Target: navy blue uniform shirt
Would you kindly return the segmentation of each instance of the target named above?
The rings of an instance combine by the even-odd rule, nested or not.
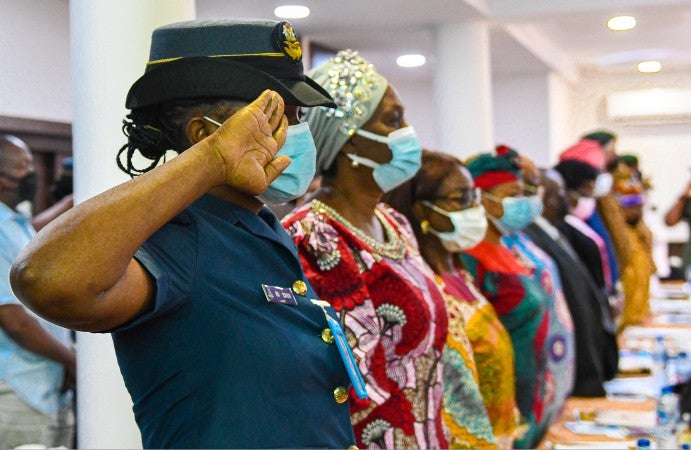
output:
[[[309,284],[293,283],[305,280],[294,245],[272,213],[264,207],[259,215],[209,195],[201,198],[150,238],[135,255],[154,278],[156,286],[155,303],[150,311],[112,332],[119,366],[134,403],[135,417],[142,433],[144,447],[211,448],[346,448],[355,442],[351,425],[348,402],[333,392],[349,388],[349,379],[335,345],[321,335],[327,327],[324,310],[309,301],[317,298]],[[290,289],[298,303],[294,306],[267,301],[262,284]]]

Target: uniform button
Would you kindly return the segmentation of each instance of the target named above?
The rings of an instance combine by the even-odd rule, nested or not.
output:
[[[335,399],[337,403],[341,404],[347,401],[349,396],[348,392],[344,387],[340,386],[333,390],[334,399]]]
[[[352,445],[348,447],[347,450],[359,450],[357,446],[356,445]]]
[[[334,341],[334,337],[330,329],[328,328],[324,328],[321,333],[321,337],[324,342],[328,344],[332,344]]]
[[[297,280],[292,284],[292,289],[294,293],[301,296],[305,296],[307,293],[307,286],[305,282],[301,280]]]

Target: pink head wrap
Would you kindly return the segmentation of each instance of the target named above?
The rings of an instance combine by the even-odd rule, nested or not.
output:
[[[587,164],[601,171],[605,169],[605,158],[600,143],[594,140],[584,138],[572,146],[563,151],[559,156],[559,161],[570,160],[576,160]]]

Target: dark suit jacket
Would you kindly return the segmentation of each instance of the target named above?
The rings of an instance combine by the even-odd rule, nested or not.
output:
[[[523,231],[543,250],[551,256],[557,264],[565,297],[574,322],[576,343],[576,377],[573,395],[587,397],[605,396],[603,382],[614,377],[617,371],[618,361],[618,350],[615,333],[615,327],[607,298],[593,280],[589,272],[580,260],[575,258],[576,254],[565,241],[561,243],[555,240],[536,224],[532,224]]]
[[[600,252],[594,241],[579,230],[568,223],[563,222],[558,226],[559,230],[568,241],[577,254],[584,266],[589,272],[596,286],[600,288],[604,293],[605,285],[604,272]]]

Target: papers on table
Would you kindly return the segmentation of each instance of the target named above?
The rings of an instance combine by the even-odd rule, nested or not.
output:
[[[691,325],[691,314],[660,314],[655,316],[653,323],[659,325]]]
[[[624,427],[648,432],[652,432],[656,424],[656,416],[655,411],[641,411],[619,410],[598,410],[595,420],[595,423],[602,425],[610,425]]]
[[[661,313],[676,314],[691,314],[691,301],[676,300],[654,299],[650,299],[650,305],[651,311],[655,314]]]
[[[665,283],[661,284],[655,283],[651,283],[651,296],[658,298],[680,300],[689,300],[689,286],[685,283],[681,282],[679,283]]]
[[[654,381],[652,377],[649,376],[645,377],[616,378],[604,383],[604,387],[608,398],[613,398],[617,400],[623,400],[640,401],[655,397],[658,393],[659,386]]]
[[[618,366],[620,374],[629,375],[648,375],[651,373],[652,365],[652,356],[651,352],[643,350],[636,351],[632,350],[621,350],[619,353],[619,357]]]
[[[632,349],[646,349],[651,350],[653,341],[660,335],[664,338],[666,346],[671,353],[676,353],[680,351],[691,352],[691,327],[676,328],[672,327],[652,326],[643,327],[639,326],[626,327],[622,334],[625,341],[624,347]]]
[[[589,435],[603,435],[610,438],[617,439],[625,439],[628,435],[627,430],[622,427],[598,424],[594,422],[584,421],[577,421],[573,422],[567,422],[563,425],[572,432],[576,434]]]
[[[551,447],[555,450],[574,450],[599,449],[628,450],[636,447],[636,441],[614,441],[592,442],[585,441],[583,442],[575,442],[559,444],[556,444]]]

